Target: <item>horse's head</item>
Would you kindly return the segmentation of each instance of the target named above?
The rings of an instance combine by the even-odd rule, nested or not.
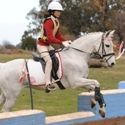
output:
[[[112,38],[114,33],[114,29],[113,31],[108,31],[105,33],[103,33],[100,45],[98,47],[98,53],[103,60],[107,63],[109,67],[113,67],[111,66],[115,65],[116,61],[115,63],[115,55],[113,49],[113,45]]]

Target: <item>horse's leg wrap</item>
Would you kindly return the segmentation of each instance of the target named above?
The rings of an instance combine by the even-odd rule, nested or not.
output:
[[[103,96],[100,91],[100,87],[95,87],[95,100],[98,101],[100,107],[102,108],[103,106],[107,107],[106,106]]]

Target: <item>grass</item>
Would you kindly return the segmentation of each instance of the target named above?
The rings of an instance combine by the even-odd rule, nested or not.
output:
[[[4,62],[9,61],[14,59],[23,58],[31,58],[31,53],[29,52],[25,52],[27,53],[21,52],[23,53],[13,54],[0,54],[0,62]]]
[[[76,88],[78,89],[70,89],[62,90],[58,90],[54,92],[48,93],[48,94],[43,91],[33,90],[33,94],[34,106],[35,109],[39,109],[45,111],[48,116],[74,112],[77,111],[77,98],[78,94],[87,90],[80,88]],[[108,69],[102,68],[90,68],[90,71],[89,78],[95,79],[99,81],[102,89],[116,89],[119,81],[124,80],[125,80],[125,63],[124,65],[125,60],[125,56],[119,60],[117,61],[117,65],[113,68],[106,68]],[[24,88],[21,93],[19,97],[17,99],[16,104],[13,109],[13,111],[17,110],[26,109],[30,109],[30,99],[29,88]],[[27,53],[28,54],[23,53],[21,54],[14,54],[10,55],[4,54],[0,54],[0,62],[5,62],[13,59],[22,58],[31,58],[31,54]]]
[[[124,62],[125,60],[125,56],[123,57],[119,60],[118,60],[116,65],[112,68],[104,69],[106,68],[91,69],[90,70],[90,78],[94,78],[98,80],[101,84],[102,89],[112,89],[117,88],[118,84],[119,81],[124,80],[125,80],[125,75],[124,77],[125,73],[125,66]]]

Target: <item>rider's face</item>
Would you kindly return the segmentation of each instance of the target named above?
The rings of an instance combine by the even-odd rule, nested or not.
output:
[[[63,11],[55,10],[54,12],[54,16],[58,18],[61,16],[61,12]]]

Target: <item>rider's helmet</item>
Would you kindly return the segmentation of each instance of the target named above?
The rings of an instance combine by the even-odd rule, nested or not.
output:
[[[56,10],[63,11],[64,10],[62,6],[59,2],[55,1],[51,2],[48,6],[48,11],[53,10],[51,11]]]

